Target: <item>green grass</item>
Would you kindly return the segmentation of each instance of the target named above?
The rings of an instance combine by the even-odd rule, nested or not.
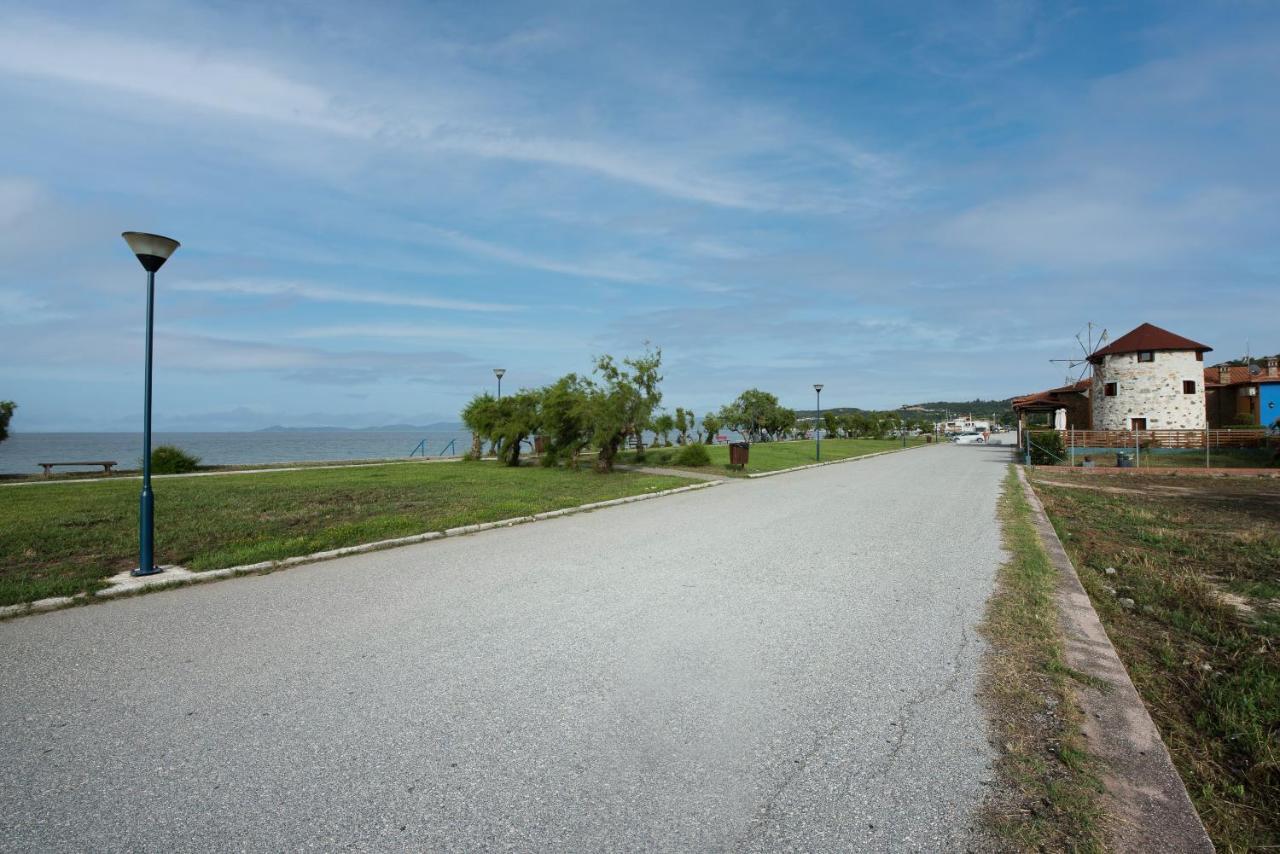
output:
[[[742,470],[729,467],[729,449],[727,445],[708,446],[712,464],[702,469],[733,474],[747,474],[774,471],[817,462],[815,443],[809,440],[761,443],[751,444],[748,465]],[[878,452],[902,449],[901,439],[823,439],[821,449],[823,462],[852,458]],[[674,453],[678,448],[647,448],[644,465],[673,465]],[[623,454],[623,461],[629,464],[635,462],[634,452]],[[907,447],[912,447],[924,443],[922,438],[908,439]]]
[[[505,468],[490,462],[432,464],[391,464],[374,467],[155,479],[157,562],[205,570],[307,554],[317,551],[572,506],[689,484],[680,478],[620,472],[611,475],[537,467]],[[137,565],[138,480],[0,487],[0,606],[98,589],[104,578]]]
[[[988,825],[1008,846],[1021,850],[1062,851],[1101,851],[1104,847],[1099,797],[1102,787],[1080,731],[1079,713],[1070,692],[1069,680],[1080,677],[1063,663],[1055,597],[1056,573],[1042,547],[1031,520],[1031,510],[1011,465],[999,507],[1008,560],[1000,569],[997,590],[989,602],[982,630],[990,645],[982,677],[982,695],[990,711],[995,738],[1002,748],[996,766],[1003,785],[996,789],[987,808]]]
[[[1098,475],[1059,486],[1053,470],[1039,470],[1034,481],[1109,634],[1154,719],[1208,831],[1219,851],[1266,850],[1280,845],[1280,597],[1280,482],[1271,479],[1141,475]],[[1120,607],[1119,598],[1133,599],[1134,609]]]

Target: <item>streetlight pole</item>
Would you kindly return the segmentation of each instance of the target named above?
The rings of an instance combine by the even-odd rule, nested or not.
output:
[[[497,399],[501,400],[501,382],[505,372],[505,368],[497,368],[493,370],[497,380]]]
[[[154,501],[151,485],[151,441],[153,350],[153,329],[155,274],[180,245],[177,241],[158,235],[136,232],[124,232],[122,236],[147,272],[147,297],[145,351],[143,448],[143,480],[139,503],[139,565],[130,573],[135,576],[145,576],[161,572],[154,559]]]
[[[823,384],[814,384],[813,388],[816,392],[817,402],[815,425],[816,451],[816,460],[821,461],[821,414],[820,395],[823,388]]]

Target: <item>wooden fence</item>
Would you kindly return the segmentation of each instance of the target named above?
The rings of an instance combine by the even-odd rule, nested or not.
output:
[[[1136,445],[1144,450],[1151,448],[1206,448],[1206,440],[1210,448],[1251,448],[1266,447],[1269,433],[1263,429],[1201,430],[1079,430],[1069,429],[1060,431],[1066,448],[1132,448]]]

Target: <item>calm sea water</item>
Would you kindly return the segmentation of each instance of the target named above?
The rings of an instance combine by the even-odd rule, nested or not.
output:
[[[272,463],[405,458],[425,439],[428,456],[444,455],[451,440],[455,443],[446,455],[459,455],[469,449],[470,433],[343,432],[153,433],[153,446],[173,444],[198,457],[207,465],[246,465]],[[137,433],[12,433],[0,446],[0,474],[40,474],[39,462],[87,460],[114,460],[123,468],[137,468],[141,461],[141,436]],[[72,467],[54,471],[76,471]]]

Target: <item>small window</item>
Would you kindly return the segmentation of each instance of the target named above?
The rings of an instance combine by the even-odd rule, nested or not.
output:
[[[1138,362],[1154,362],[1154,351],[1138,351]]]
[[[1104,395],[1108,397],[1113,397],[1117,395],[1117,383],[1113,382],[1109,382],[1104,384]]]
[[[1195,394],[1197,390],[1196,387],[1196,382],[1193,380],[1183,380],[1183,394]]]
[[[1204,351],[1196,351],[1196,360],[1200,362],[1204,361]]]

